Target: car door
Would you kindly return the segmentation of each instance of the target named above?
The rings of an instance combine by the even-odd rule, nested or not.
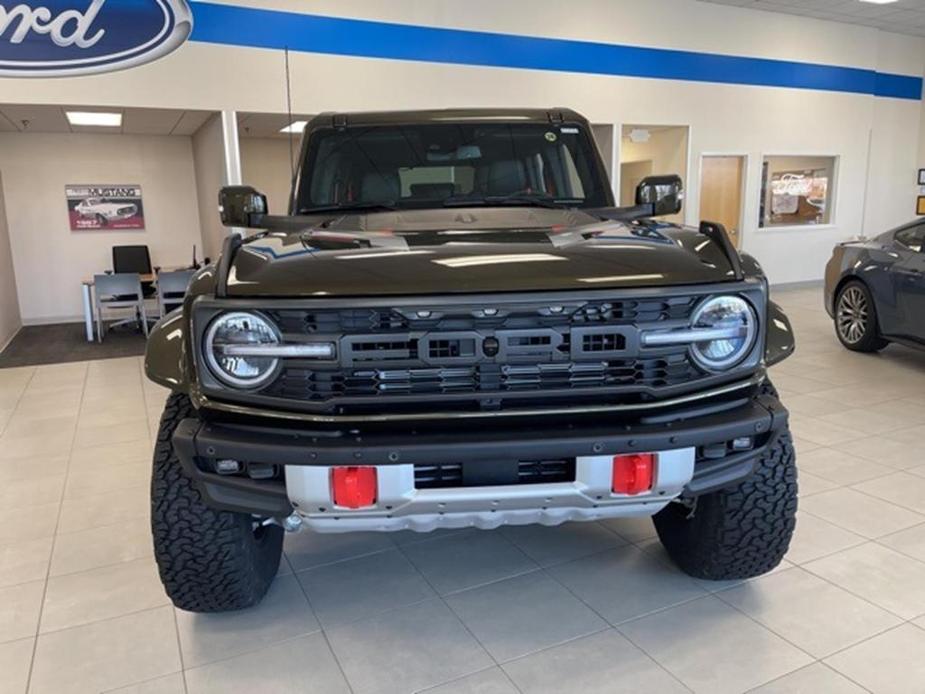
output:
[[[925,222],[918,225],[904,228],[897,232],[894,241],[900,256],[892,267],[893,281],[899,313],[903,322],[897,333],[919,340],[925,341]]]

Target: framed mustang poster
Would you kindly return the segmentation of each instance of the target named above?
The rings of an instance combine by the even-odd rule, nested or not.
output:
[[[145,227],[141,185],[123,184],[121,185],[66,185],[66,195],[71,231],[100,230],[143,230]]]

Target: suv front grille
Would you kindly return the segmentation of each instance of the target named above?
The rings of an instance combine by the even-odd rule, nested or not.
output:
[[[390,308],[361,308],[320,310],[280,309],[265,311],[279,326],[283,333],[297,335],[387,333],[411,330],[444,331],[474,330],[488,327],[494,329],[508,329],[565,326],[610,323],[623,325],[685,319],[690,316],[698,296],[671,297],[606,301],[588,301],[544,302],[545,306],[516,305],[496,315],[478,315],[478,310],[433,307],[408,309],[400,307]],[[553,313],[549,308],[562,309]]]
[[[655,388],[683,384],[698,375],[685,353],[655,358],[607,361],[588,363],[548,363],[513,365],[482,365],[409,369],[365,369],[331,372],[292,367],[286,368],[275,382],[263,392],[280,398],[320,401],[332,398],[406,394],[440,394],[494,392],[541,392],[549,390],[570,390],[610,386],[642,387]]]
[[[614,298],[607,293],[543,295],[511,294],[473,298],[396,299],[387,305],[381,298],[346,308],[343,301],[287,302],[281,308],[270,301],[254,306],[278,326],[285,342],[325,341],[335,343],[337,356],[331,361],[283,358],[277,377],[257,391],[222,394],[230,399],[336,415],[353,415],[426,412],[497,411],[644,402],[695,390],[722,379],[697,367],[685,345],[641,347],[643,331],[687,328],[693,311],[711,289],[693,291],[688,288],[671,295]]]

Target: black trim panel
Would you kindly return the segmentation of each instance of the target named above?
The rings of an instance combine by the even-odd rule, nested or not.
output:
[[[207,502],[220,508],[269,515],[288,515],[291,509],[282,483],[255,481],[203,472],[197,463],[200,459],[231,458],[244,461],[303,466],[432,464],[445,461],[458,462],[498,459],[568,458],[640,451],[658,451],[704,446],[741,437],[764,437],[787,426],[788,413],[776,398],[764,394],[747,400],[735,408],[679,421],[608,426],[599,418],[590,426],[535,427],[522,430],[485,431],[478,435],[450,430],[433,432],[373,433],[346,432],[326,436],[308,432],[210,422],[193,419],[182,420],[174,435],[175,449],[186,471],[195,478]],[[736,482],[751,474],[753,462],[763,449],[758,449],[723,459],[703,476],[696,475],[688,489],[693,496]]]

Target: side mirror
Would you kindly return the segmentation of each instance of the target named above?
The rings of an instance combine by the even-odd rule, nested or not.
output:
[[[219,208],[222,224],[229,227],[252,227],[252,215],[268,215],[267,197],[250,186],[226,186],[221,189],[219,195]]]
[[[659,216],[676,214],[681,211],[684,195],[682,179],[677,175],[665,175],[661,176],[651,176],[643,179],[636,189],[636,205],[653,204],[653,216]]]

